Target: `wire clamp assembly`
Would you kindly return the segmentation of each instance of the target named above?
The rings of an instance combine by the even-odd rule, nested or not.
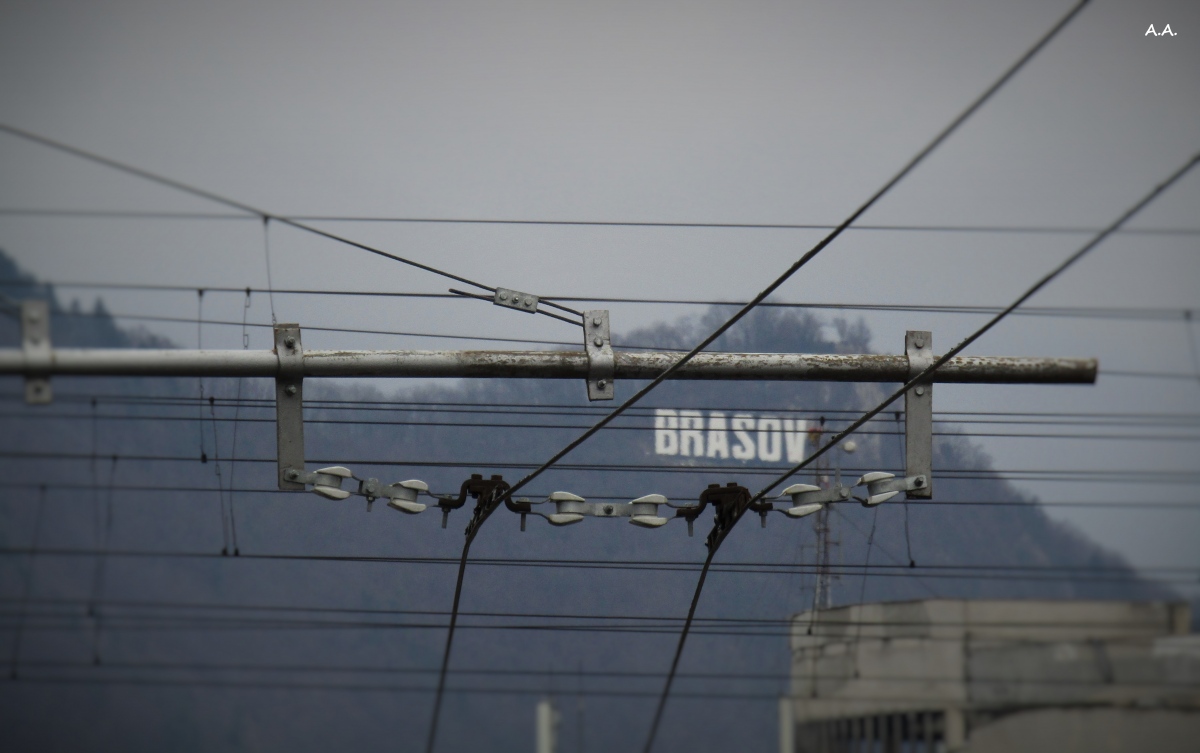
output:
[[[583,311],[585,351],[588,359],[587,391],[589,401],[613,400],[615,396],[615,388],[613,381],[615,370],[615,358],[611,345],[609,321],[609,312],[604,310]]]
[[[493,304],[532,314],[538,313],[539,297],[528,293],[504,288],[497,288],[493,300]]]
[[[714,526],[705,542],[710,552],[715,552],[736,522],[739,507],[747,505],[751,497],[750,490],[731,481],[724,487],[712,483],[701,494],[700,501],[702,506],[710,502],[715,508],[715,517]]]
[[[467,496],[477,499],[476,505],[465,532],[466,536],[471,539],[486,520],[499,507],[499,500],[508,490],[510,486],[501,475],[492,475],[490,479],[484,480],[481,474],[473,474],[471,478],[464,482],[461,488],[459,497],[454,507],[461,507],[465,502]],[[444,507],[444,517],[446,509],[454,509]]]

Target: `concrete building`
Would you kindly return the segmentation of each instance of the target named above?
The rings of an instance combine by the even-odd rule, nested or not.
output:
[[[1080,601],[995,600],[931,600],[846,606],[796,615],[791,625],[792,694],[781,702],[781,750],[791,753],[935,753],[1151,751],[1200,751],[1200,635],[1188,633],[1190,616],[1187,604]]]

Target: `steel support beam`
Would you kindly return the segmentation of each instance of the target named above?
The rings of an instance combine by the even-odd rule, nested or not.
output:
[[[905,431],[906,473],[907,477],[924,476],[926,481],[921,487],[906,490],[907,498],[932,498],[932,434],[933,412],[932,401],[933,385],[927,380],[923,380],[905,393]],[[906,352],[909,362],[909,379],[914,378],[935,361],[932,348],[932,333],[928,331],[907,331],[905,340]]]
[[[588,379],[591,367],[586,351],[411,351],[304,350],[300,377],[363,377]],[[56,348],[35,357],[23,349],[0,349],[0,374],[42,377],[71,375],[281,377],[281,362],[274,351],[221,350],[83,349]],[[673,375],[672,380],[765,380],[788,381],[905,382],[910,376],[908,355],[872,355],[700,353]],[[938,370],[932,380],[939,383],[1094,384],[1098,368],[1096,359],[1005,357],[955,357]],[[680,358],[679,353],[615,351],[613,379],[653,379]]]

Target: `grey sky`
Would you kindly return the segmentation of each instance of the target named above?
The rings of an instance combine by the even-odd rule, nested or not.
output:
[[[577,3],[10,2],[0,7],[0,120],[281,213],[371,216],[835,224],[877,188],[1068,9],[1068,2]],[[1200,149],[1200,5],[1184,2],[1096,2],[994,99],[862,221],[868,224],[1098,226],[1108,222]],[[336,223],[326,228],[484,282],[549,294],[746,299],[821,237],[818,231]],[[1086,235],[857,232],[846,234],[779,291],[780,300],[1003,305],[1085,240]],[[266,286],[262,232],[258,222],[0,217],[0,246],[47,280]],[[1126,235],[1110,240],[1031,303],[1200,308],[1200,236]],[[1014,317],[972,348],[977,354],[1098,356],[1104,369],[1187,373],[1193,369],[1183,318],[1174,323]],[[0,139],[0,208],[221,209],[3,135]],[[565,325],[462,302],[367,303],[278,297],[277,315],[303,324],[556,339],[576,337]],[[1200,412],[1200,383],[1103,376],[1096,388],[945,387],[938,390],[939,409]],[[278,226],[271,234],[275,286],[444,291],[446,280]],[[1197,443],[984,439],[999,468],[1193,469]],[[1200,565],[1200,512],[1053,510],[1139,564]],[[942,350],[980,323],[974,316],[866,315],[879,351],[899,351],[905,328],[931,328]],[[1197,499],[1197,490],[1177,485],[1021,483],[1046,499]],[[1135,221],[1138,227],[1200,228],[1200,174],[1192,174]],[[113,312],[195,316],[195,295],[104,293]],[[304,336],[310,347],[463,347],[455,341],[313,334]],[[665,306],[612,305],[616,333],[689,312]],[[240,319],[241,297],[205,297],[206,317]],[[240,331],[209,327],[206,345],[237,347]],[[195,326],[154,326],[186,346],[195,344]],[[1171,24],[1176,37],[1145,37],[1149,24]],[[269,322],[265,299],[254,298],[251,318]]]

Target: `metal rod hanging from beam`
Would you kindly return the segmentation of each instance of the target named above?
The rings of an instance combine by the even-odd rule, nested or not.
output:
[[[590,361],[584,351],[512,351],[304,350],[302,377],[534,378],[551,379],[587,379]],[[32,361],[22,349],[0,349],[0,375],[73,376],[183,376],[280,377],[280,365],[276,353],[270,350],[54,349]],[[736,353],[700,353],[671,377],[680,380],[733,380],[906,382],[910,367],[907,355],[859,355]],[[955,357],[934,374],[935,383],[1094,384],[1098,368],[1096,359],[1008,357]],[[676,352],[615,351],[615,379],[652,379],[680,358]]]

